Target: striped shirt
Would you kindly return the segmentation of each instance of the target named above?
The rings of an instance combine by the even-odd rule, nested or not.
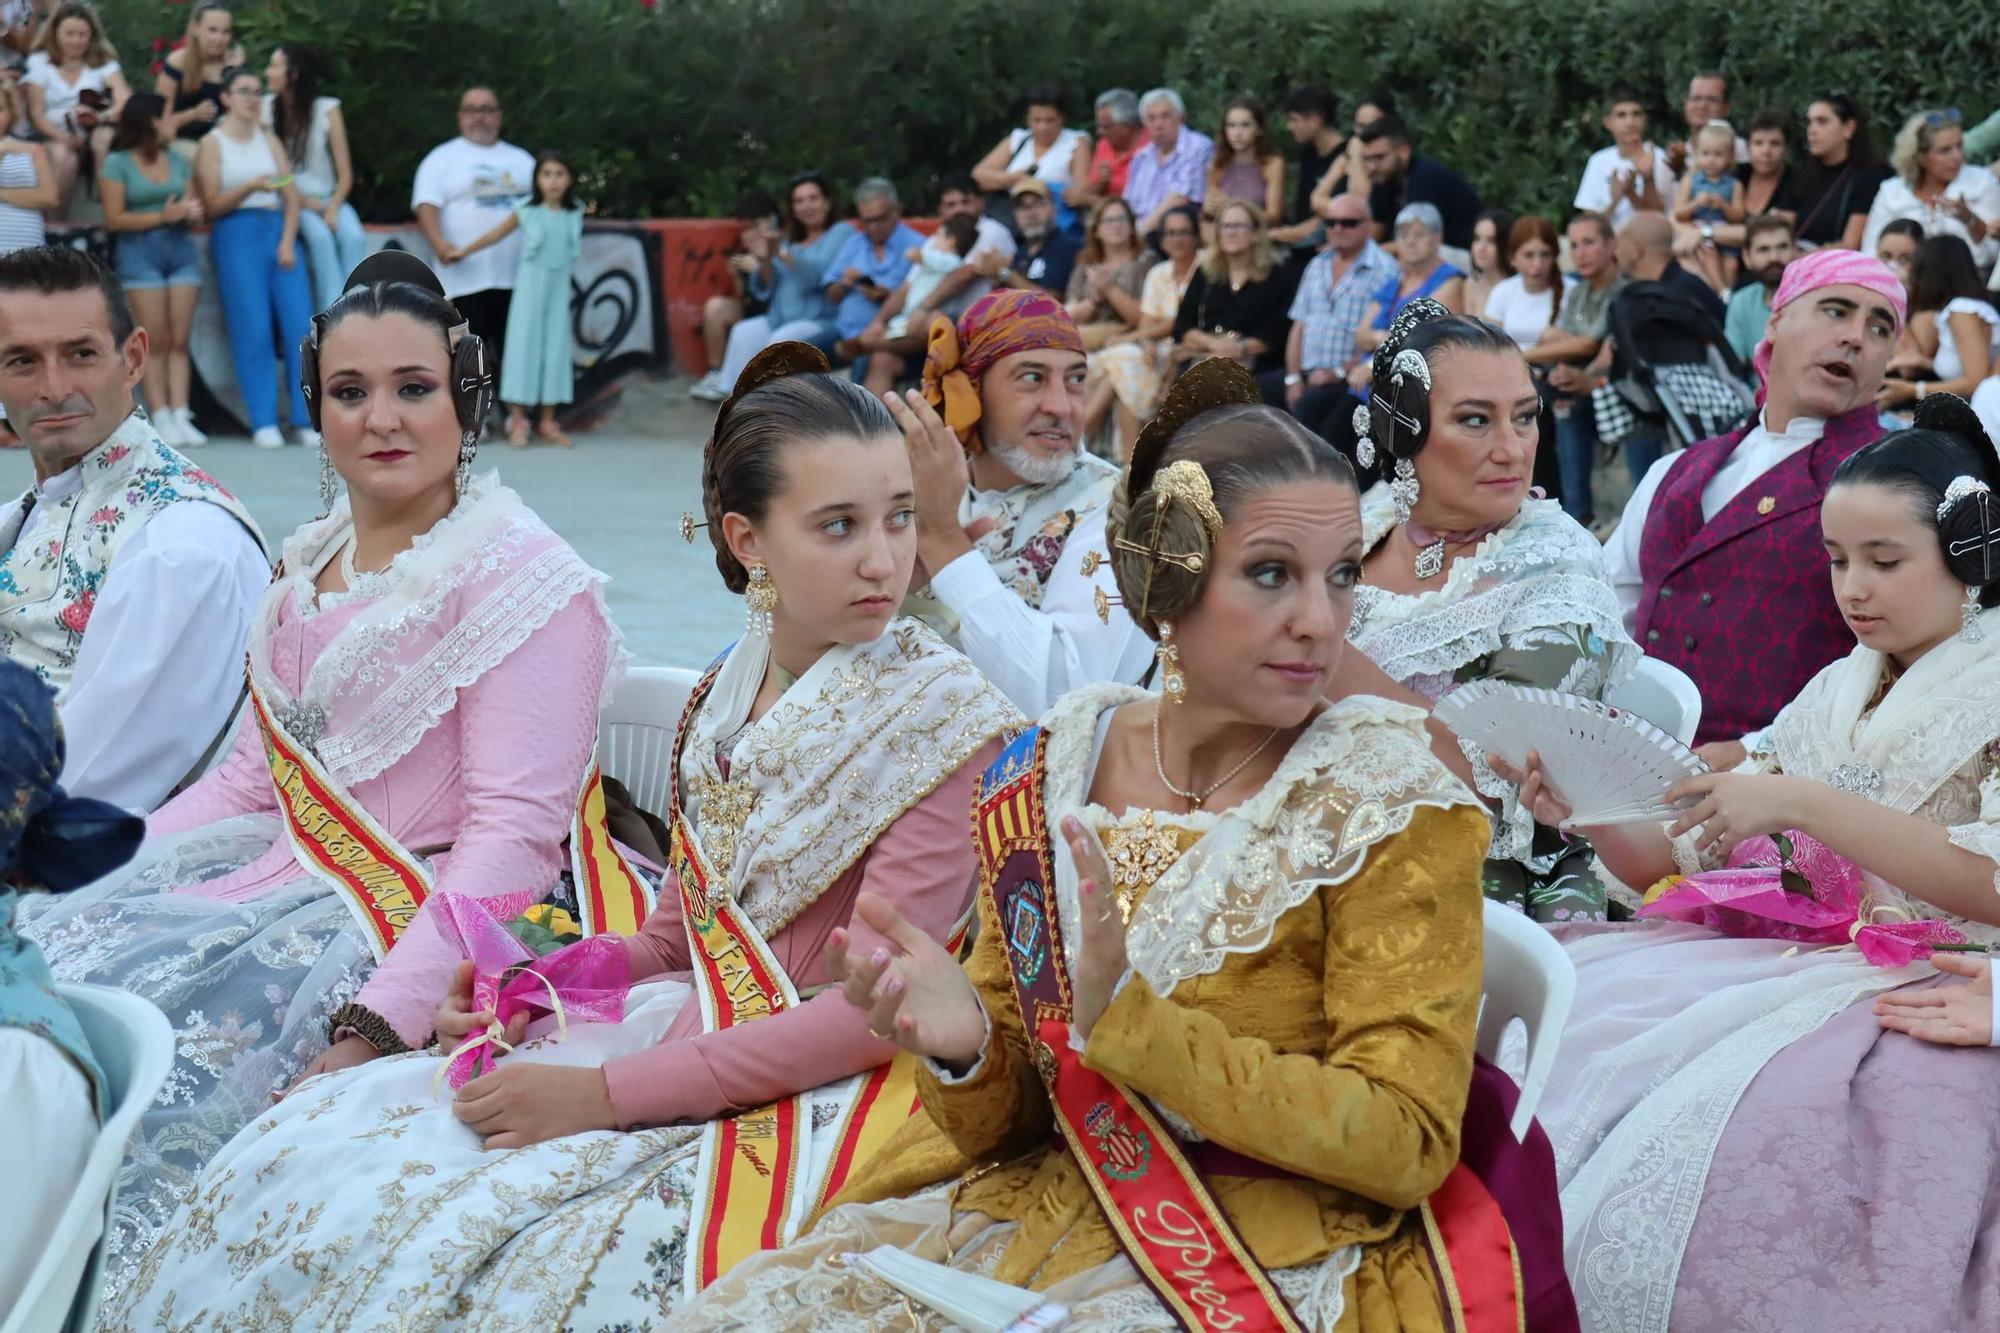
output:
[[[1163,159],[1157,145],[1149,140],[1132,157],[1124,193],[1125,201],[1142,222],[1170,195],[1179,194],[1195,204],[1205,200],[1207,171],[1214,154],[1214,142],[1207,136],[1183,124],[1173,151]]]
[[[45,221],[41,212],[0,203],[0,254],[45,244]],[[33,158],[27,153],[11,153],[0,158],[0,189],[33,189],[38,182]]]

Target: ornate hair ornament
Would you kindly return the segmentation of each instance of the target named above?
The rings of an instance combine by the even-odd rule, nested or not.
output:
[[[1185,424],[1211,409],[1234,404],[1253,405],[1263,403],[1262,393],[1253,374],[1234,360],[1211,357],[1192,364],[1170,387],[1155,417],[1141,430],[1128,462],[1127,496],[1135,496],[1150,486],[1162,453]]]
[[[727,419],[740,400],[755,390],[778,380],[800,374],[827,373],[832,367],[821,349],[800,341],[783,341],[772,345],[755,355],[741,373],[731,393],[718,409],[712,430],[704,449],[702,474],[704,490],[710,489],[714,480],[711,475],[716,442]],[[683,541],[692,544],[696,531],[707,527],[706,522],[697,522],[693,512],[683,512],[678,529]]]
[[[1940,522],[1944,521],[1950,511],[1960,502],[1972,496],[1990,494],[1991,488],[1985,481],[1968,474],[1961,474],[1953,479],[1944,493],[1942,501],[1937,508],[1937,516]]]

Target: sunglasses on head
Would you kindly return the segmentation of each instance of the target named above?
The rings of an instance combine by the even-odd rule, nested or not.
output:
[[[1949,108],[1925,113],[1924,120],[1925,127],[1933,129],[1949,125],[1957,125],[1962,123],[1962,116],[1959,108]]]

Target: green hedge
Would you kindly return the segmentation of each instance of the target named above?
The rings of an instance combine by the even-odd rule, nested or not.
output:
[[[631,217],[722,213],[746,182],[776,187],[794,170],[816,165],[844,184],[876,171],[894,176],[917,207],[926,207],[940,170],[971,166],[1018,117],[1021,92],[1047,81],[1071,90],[1074,123],[1087,126],[1089,97],[1105,86],[1182,88],[1197,126],[1211,130],[1224,101],[1247,90],[1275,103],[1294,82],[1320,81],[1349,98],[1377,85],[1394,90],[1426,151],[1468,172],[1492,202],[1558,214],[1566,207],[1587,153],[1601,144],[1599,96],[1606,84],[1629,79],[1654,98],[1658,122],[1678,123],[1678,95],[1692,69],[1718,64],[1734,75],[1738,124],[1766,103],[1801,110],[1816,92],[1843,87],[1875,111],[1883,146],[1904,109],[1944,104],[1982,115],[1991,105],[2000,48],[1990,0],[1932,0],[1918,11],[1905,0],[1817,0],[1761,6],[1721,0],[1208,0],[1173,7],[1155,0],[529,0],[268,0],[239,4],[239,29],[257,63],[279,38],[316,43],[329,53],[357,152],[357,203],[371,219],[405,217],[409,180],[422,153],[454,131],[453,107],[462,85],[478,79],[501,91],[512,141],[573,152],[602,213]],[[103,0],[109,27],[140,85],[152,42],[179,37],[187,0]]]

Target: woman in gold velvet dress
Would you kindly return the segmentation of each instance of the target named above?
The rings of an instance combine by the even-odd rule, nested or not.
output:
[[[1420,709],[1361,695],[1333,702],[1362,550],[1358,498],[1346,462],[1284,414],[1265,408],[1241,367],[1213,360],[1189,370],[1138,443],[1110,522],[1110,557],[1126,607],[1160,643],[1161,695],[1112,684],[1075,691],[1004,751],[982,780],[973,820],[981,863],[977,939],[964,966],[867,894],[858,913],[890,942],[863,956],[835,932],[830,969],[877,1031],[925,1058],[918,1089],[925,1110],[888,1141],[797,1244],[744,1261],[681,1313],[679,1327],[896,1328],[949,1326],[849,1259],[881,1245],[1042,1294],[1080,1328],[1456,1329],[1481,1311],[1514,1328],[1546,1271],[1515,1252],[1494,1200],[1460,1163],[1481,980],[1481,865],[1491,828],[1479,801],[1431,755]],[[898,405],[906,432],[938,428]]]

